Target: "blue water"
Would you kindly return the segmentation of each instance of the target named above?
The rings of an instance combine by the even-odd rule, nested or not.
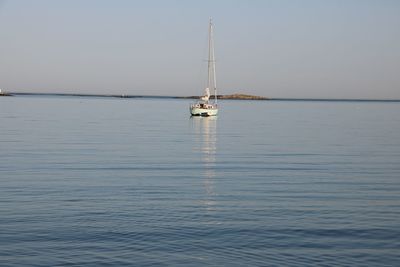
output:
[[[130,99],[67,97],[0,97],[0,266],[311,266],[400,266],[400,103],[368,102],[247,101],[222,101],[219,118],[189,118],[188,100],[160,99]]]

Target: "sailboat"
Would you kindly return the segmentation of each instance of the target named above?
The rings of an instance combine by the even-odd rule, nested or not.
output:
[[[208,73],[207,86],[205,90],[204,96],[201,96],[197,102],[190,105],[190,112],[192,116],[205,116],[203,117],[211,116],[215,116],[218,114],[217,93],[216,79],[215,58],[214,50],[213,29],[213,24],[211,18],[209,22],[208,35]],[[214,97],[213,101],[210,100],[211,95],[210,92],[210,88],[213,89]]]

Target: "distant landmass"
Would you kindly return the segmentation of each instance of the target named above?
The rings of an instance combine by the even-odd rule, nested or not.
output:
[[[201,96],[166,96],[144,95],[132,95],[120,94],[122,95],[114,94],[87,94],[65,93],[11,93],[14,95],[37,95],[60,96],[66,96],[89,97],[106,97],[129,98],[164,98],[187,99],[197,99]],[[264,97],[245,94],[232,94],[228,95],[217,95],[218,99],[235,100],[268,100],[269,98]]]
[[[334,102],[332,101],[341,102],[400,102],[400,99],[357,99],[335,98],[270,98],[268,97],[251,95],[247,94],[237,93],[238,94],[218,95],[218,99],[225,100],[258,100],[281,101],[319,101]],[[0,96],[30,96],[54,96],[77,97],[100,97],[129,98],[137,98],[170,99],[197,99],[201,96],[168,96],[146,95],[136,95],[114,94],[89,94],[67,93],[39,93],[17,92],[5,92],[0,92]],[[211,100],[213,97],[211,95]]]
[[[246,94],[230,94],[228,95],[217,95],[218,99],[237,100],[269,100],[269,98],[261,96],[250,95]],[[188,97],[179,97],[182,98],[187,98],[196,99],[200,97],[201,96],[190,96]],[[213,97],[214,96],[209,97],[212,99]]]
[[[230,99],[247,100],[267,100],[271,99],[266,97],[260,96],[251,95],[245,94],[232,94],[230,95],[222,95],[218,96],[218,98],[223,99]]]

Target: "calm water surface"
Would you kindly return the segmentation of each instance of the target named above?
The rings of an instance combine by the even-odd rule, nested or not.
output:
[[[0,97],[0,266],[320,266],[398,266],[400,262],[400,103],[362,102],[221,101],[220,117],[216,118],[190,118],[187,100],[44,97],[18,97]]]

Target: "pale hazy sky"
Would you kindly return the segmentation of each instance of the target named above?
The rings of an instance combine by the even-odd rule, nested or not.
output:
[[[0,88],[16,92],[58,92],[169,95],[193,95],[202,93],[206,82],[206,64],[207,26],[209,17],[213,17],[215,25],[215,39],[219,93],[226,94],[238,92],[274,97],[357,98],[373,98],[400,99],[400,1],[383,0],[299,1],[271,0],[204,0],[200,1],[178,0],[107,1],[95,0],[0,0]]]

